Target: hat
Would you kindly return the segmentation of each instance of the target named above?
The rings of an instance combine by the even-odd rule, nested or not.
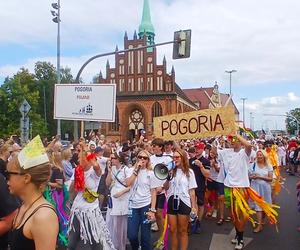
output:
[[[88,145],[89,149],[91,146],[92,145],[96,147],[96,143],[95,142],[91,140]]]
[[[102,149],[104,148],[102,148],[99,146],[95,148],[94,152],[97,153],[105,151]]]
[[[205,148],[205,144],[201,142],[201,143],[196,144],[195,147],[197,149],[204,149]]]

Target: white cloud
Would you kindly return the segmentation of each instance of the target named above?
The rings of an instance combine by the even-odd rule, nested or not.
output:
[[[300,1],[294,0],[279,1],[267,0],[246,0],[242,1],[226,0],[176,0],[172,1],[160,0],[150,0],[153,21],[156,31],[156,42],[173,39],[173,31],[188,28],[192,28],[192,53],[190,59],[173,61],[171,59],[172,46],[165,46],[157,49],[161,59],[165,53],[169,66],[175,65],[178,82],[184,83],[188,87],[195,87],[195,83],[227,82],[228,77],[223,70],[234,68],[238,70],[234,77],[235,84],[256,84],[269,82],[294,81],[299,81],[300,52],[298,48],[300,41],[298,10],[300,9]],[[62,0],[61,22],[62,55],[65,48],[83,49],[92,53],[99,53],[113,50],[116,44],[123,46],[122,42],[124,31],[127,30],[130,36],[137,29],[141,18],[142,0],[132,0],[128,1],[118,0],[87,0],[83,1],[75,0]],[[0,23],[0,29],[4,35],[0,37],[0,44],[16,43],[25,46],[43,46],[39,43],[55,44],[56,34],[56,26],[51,20],[50,7],[51,1],[44,1],[36,0],[28,1],[21,6],[19,0],[12,0],[8,1],[1,1],[0,6],[1,11],[0,18],[7,21]],[[94,73],[89,74],[90,80]],[[22,8],[22,13],[16,10]]]
[[[234,68],[238,71],[233,76],[233,87],[245,85],[257,87],[261,84],[269,84],[299,82],[300,54],[299,46],[300,42],[300,20],[299,15],[300,1],[296,0],[275,1],[271,0],[245,0],[241,1],[231,0],[149,0],[153,22],[156,34],[156,42],[170,41],[173,37],[173,32],[180,29],[192,29],[192,39],[191,58],[182,60],[172,60],[172,45],[158,48],[158,63],[162,62],[163,55],[166,55],[168,70],[175,66],[177,83],[184,88],[210,86],[215,80],[222,86],[228,83],[228,75],[223,72]],[[62,0],[61,5],[61,51],[62,55],[61,62],[62,66],[69,66],[75,76],[81,65],[90,57],[96,54],[114,50],[116,44],[123,49],[123,34],[127,30],[130,39],[140,23],[142,12],[143,0],[84,0]],[[18,0],[0,1],[0,16],[6,22],[0,22],[0,28],[2,35],[0,39],[0,54],[2,45],[20,45],[26,50],[43,51],[51,45],[55,48],[57,27],[51,20],[51,1],[32,0],[24,2]],[[277,126],[273,117],[267,118],[268,122],[264,122],[266,118],[261,115],[262,113],[283,114],[288,110],[300,105],[300,101],[297,90],[298,85],[293,88],[295,92],[282,91],[282,96],[274,96],[271,89],[263,96],[270,96],[259,100],[255,98],[246,101],[247,120],[249,121],[249,111],[254,113],[257,128],[263,123],[268,123],[274,127],[284,126],[283,118],[276,118]],[[33,71],[34,63],[39,60],[52,62],[56,66],[56,49],[48,57],[34,56],[22,59],[22,63],[15,64],[8,60],[0,65],[0,77],[11,76],[22,67],[28,68]],[[99,73],[101,68],[104,74],[107,57],[91,62],[83,72],[82,77],[86,82],[90,82],[93,76]],[[113,57],[109,57],[112,66],[114,64]],[[242,110],[240,102],[237,107]],[[235,93],[236,97],[240,97],[239,93]]]
[[[272,129],[285,129],[286,112],[290,110],[295,108],[296,106],[300,107],[300,97],[295,94],[294,92],[290,92],[285,95],[279,96],[272,96],[264,98],[259,101],[255,101],[247,100],[245,103],[245,123],[250,127],[251,123],[255,129],[267,128]],[[241,101],[237,103],[238,110],[242,110],[242,103]],[[251,114],[254,118],[250,123],[250,118]],[[242,111],[240,115],[242,121]]]

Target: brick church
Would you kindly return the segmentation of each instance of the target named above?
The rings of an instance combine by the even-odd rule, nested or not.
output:
[[[203,95],[206,101],[197,99],[203,89],[197,89],[184,91],[177,85],[175,77],[175,71],[173,67],[168,75],[167,62],[165,56],[160,64],[159,64],[155,47],[121,53],[115,54],[115,66],[112,68],[108,61],[106,67],[106,78],[103,77],[101,71],[98,80],[99,83],[115,83],[117,87],[115,121],[114,123],[102,123],[101,129],[101,133],[105,135],[108,140],[132,140],[140,135],[142,130],[146,132],[146,137],[151,138],[153,127],[153,118],[159,116],[185,112],[206,108],[198,104],[204,102],[208,103],[212,100]],[[144,0],[142,20],[138,30],[138,34],[134,33],[133,39],[129,39],[126,31],[124,37],[124,49],[129,49],[154,44],[155,31],[151,21],[150,9],[148,0]],[[211,89],[215,88],[206,88],[206,92]],[[230,99],[231,105],[234,105],[232,101]],[[195,91],[195,95],[191,94]]]

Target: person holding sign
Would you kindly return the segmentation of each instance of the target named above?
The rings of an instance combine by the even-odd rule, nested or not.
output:
[[[230,189],[231,200],[232,202],[231,209],[234,227],[235,225],[236,234],[235,238],[230,241],[235,245],[235,249],[242,249],[244,245],[243,234],[248,219],[254,226],[254,221],[251,216],[256,213],[248,204],[248,198],[250,198],[261,207],[268,217],[271,224],[276,224],[277,222],[276,216],[278,215],[274,208],[279,208],[276,206],[265,202],[250,186],[248,174],[248,169],[251,155],[252,145],[241,136],[238,133],[237,135],[228,137],[231,141],[232,147],[228,149],[218,150],[218,154],[222,159],[225,171],[224,176],[224,185]]]
[[[56,248],[56,243],[59,229],[58,218],[54,208],[51,204],[47,202],[43,196],[43,191],[50,177],[50,166],[48,158],[39,136],[31,141],[19,154],[15,156],[8,162],[6,175],[8,182],[9,189],[12,194],[20,197],[23,202],[17,213],[12,226],[10,248],[12,250],[23,250],[21,249],[32,250],[39,249],[52,250]]]

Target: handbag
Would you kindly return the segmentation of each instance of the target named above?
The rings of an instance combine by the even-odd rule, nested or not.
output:
[[[87,188],[85,188],[85,191],[83,193],[83,197],[85,200],[86,201],[89,203],[93,203],[97,198],[98,200],[99,194],[97,192],[90,190]]]

